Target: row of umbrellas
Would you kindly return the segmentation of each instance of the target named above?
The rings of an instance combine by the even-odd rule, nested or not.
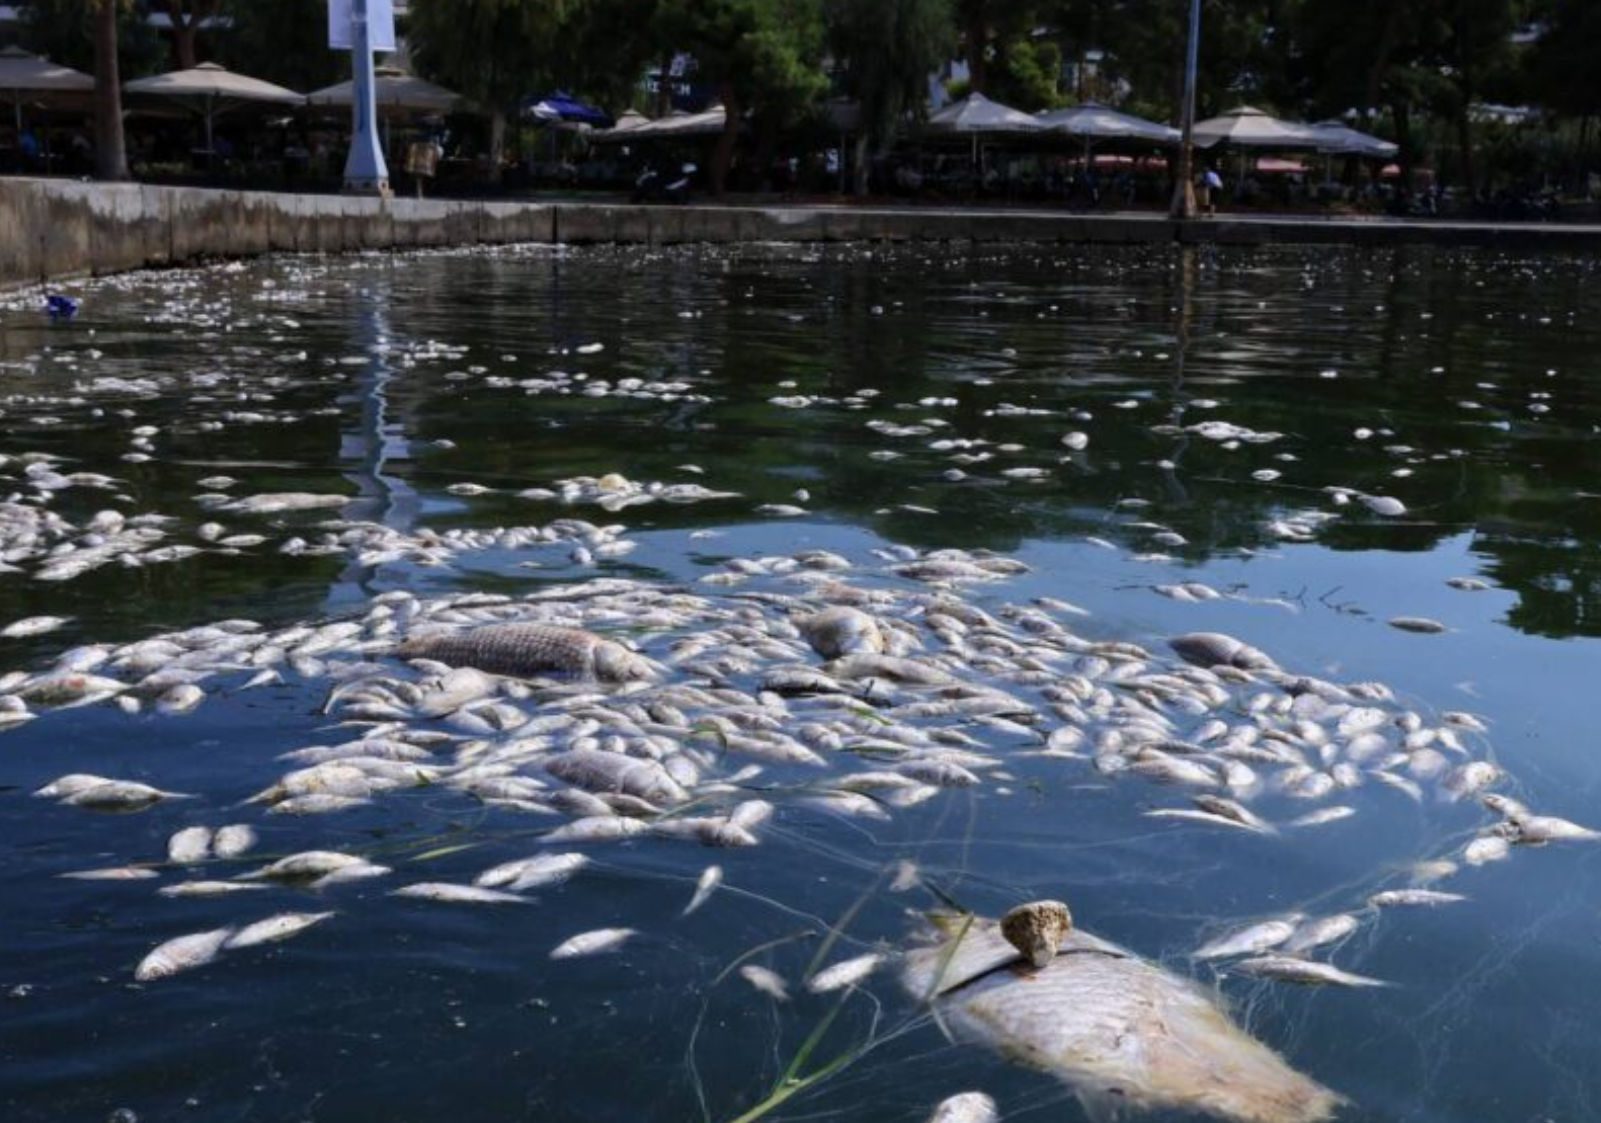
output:
[[[1175,146],[1181,139],[1177,129],[1094,103],[1032,115],[1006,106],[974,93],[939,110],[926,121],[925,133],[936,136],[993,137],[1044,134],[1064,135],[1089,142],[1116,140]],[[1243,148],[1299,150],[1389,158],[1398,152],[1393,143],[1362,133],[1336,121],[1307,125],[1279,120],[1247,105],[1194,126],[1194,144],[1205,149],[1221,145]],[[595,139],[606,143],[656,138],[707,136],[722,133],[727,119],[723,107],[714,105],[699,114],[676,113],[654,120],[631,110],[621,115],[613,128],[595,134]]]

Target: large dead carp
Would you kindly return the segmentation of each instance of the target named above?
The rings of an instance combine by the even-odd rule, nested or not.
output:
[[[1091,934],[1073,930],[1062,936],[1056,956],[1044,968],[1033,968],[991,920],[975,920],[944,943],[909,952],[902,977],[906,988],[920,999],[931,999],[941,1022],[957,1039],[988,1045],[1009,1058],[1046,1071],[1064,1081],[1089,1109],[1125,1107],[1201,1112],[1239,1123],[1313,1123],[1330,1118],[1342,1100],[1334,1093],[1292,1069],[1277,1054],[1239,1029],[1202,988]]]
[[[431,632],[410,637],[397,646],[396,654],[403,658],[424,658],[508,676],[555,675],[565,677],[616,683],[653,679],[660,672],[656,664],[621,644],[581,629],[529,623],[490,624],[456,632]]]

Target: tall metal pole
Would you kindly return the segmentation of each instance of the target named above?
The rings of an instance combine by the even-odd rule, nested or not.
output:
[[[1177,176],[1170,214],[1174,219],[1189,219],[1195,217],[1196,207],[1193,177],[1193,131],[1195,111],[1201,0],[1190,0],[1190,6],[1183,99],[1181,106],[1181,135]]]
[[[379,138],[374,90],[375,79],[367,0],[351,0],[351,37],[353,72],[353,133],[344,173],[344,190],[349,193],[387,195],[390,191],[387,167]]]

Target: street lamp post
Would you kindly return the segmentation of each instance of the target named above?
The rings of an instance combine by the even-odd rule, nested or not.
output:
[[[1181,137],[1179,150],[1177,179],[1170,214],[1174,219],[1189,219],[1195,217],[1196,207],[1193,177],[1193,131],[1195,111],[1201,0],[1190,0],[1184,88],[1181,109]]]
[[[390,191],[387,166],[379,139],[374,89],[375,83],[371,29],[368,17],[368,0],[351,0],[351,41],[353,72],[353,134],[344,172],[344,189],[347,193],[387,195]]]

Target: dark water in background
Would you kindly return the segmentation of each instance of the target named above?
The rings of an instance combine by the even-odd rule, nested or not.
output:
[[[528,524],[560,513],[512,493],[580,473],[681,481],[689,461],[743,500],[623,511],[642,548],[599,571],[691,581],[723,558],[826,546],[863,561],[883,542],[1012,551],[1034,572],[975,594],[983,601],[1053,594],[1091,610],[1085,633],[1150,643],[1182,629],[1231,631],[1301,671],[1388,683],[1414,706],[1481,713],[1519,794],[1547,813],[1601,823],[1594,694],[1601,677],[1601,277],[1591,261],[1422,251],[798,250],[759,247],[740,252],[557,251],[270,263],[93,285],[77,322],[49,329],[29,302],[0,313],[0,453],[50,452],[125,481],[126,509],[176,515],[182,532],[210,518],[190,499],[208,474],[239,476],[238,493],[298,489],[358,494],[348,513],[405,528]],[[1034,894],[1066,898],[1082,925],[1176,966],[1219,923],[1289,908],[1351,908],[1406,863],[1450,851],[1484,821],[1475,810],[1362,791],[1357,816],[1309,834],[1270,839],[1176,827],[1137,816],[1165,798],[1147,786],[1019,763],[1018,795],[956,790],[882,825],[783,812],[758,849],[723,852],[645,842],[596,851],[597,868],[518,910],[423,907],[359,886],[329,925],[154,986],[131,986],[131,967],[158,941],[238,919],[239,899],[163,901],[150,885],[59,881],[61,871],[156,857],[177,826],[225,821],[223,808],[277,776],[274,754],[330,738],[308,695],[286,688],[212,699],[189,717],[129,719],[102,707],[55,715],[0,737],[0,989],[0,1067],[0,1118],[95,1121],[124,1106],[146,1120],[731,1120],[760,1098],[836,1000],[803,994],[779,1007],[720,972],[747,949],[853,915],[836,955],[905,937],[919,901],[874,889],[888,862],[913,857],[972,908],[993,912]],[[1601,1113],[1601,850],[1579,846],[1529,851],[1452,880],[1469,903],[1382,917],[1337,956],[1341,966],[1398,983],[1385,991],[1311,991],[1226,978],[1219,984],[1255,1033],[1351,1100],[1350,1120],[1589,1120]],[[140,569],[107,567],[62,585],[0,576],[0,621],[44,612],[75,617],[68,630],[0,646],[0,669],[33,666],[75,642],[123,640],[234,615],[280,624],[350,611],[385,588],[517,590],[594,575],[553,555],[468,555],[431,570],[280,556],[275,543],[323,518],[315,513],[229,521],[269,535],[264,547]],[[872,1052],[777,1113],[786,1119],[919,1120],[941,1096],[976,1087],[995,1095],[1008,1119],[1076,1120],[1082,1111],[1049,1080],[944,1041],[885,976],[843,1006],[814,1059],[882,1035]],[[264,851],[478,842],[400,873],[450,881],[531,849],[528,824],[426,790],[359,812],[263,825]],[[107,818],[26,798],[27,791],[65,771],[94,771],[205,793],[205,800]],[[554,371],[685,382],[704,402],[528,393],[513,384]],[[547,950],[571,933],[609,924],[641,930],[623,954],[552,964]],[[979,437],[1022,446],[952,482],[933,439]],[[1287,436],[1235,450],[1150,428],[1211,418]],[[1329,502],[1329,484],[1401,497],[1411,514],[1390,520]],[[677,919],[700,868],[721,860],[729,886],[692,918]],[[1192,579],[1261,599],[1178,604],[1150,590]],[[1303,510],[1340,511],[1306,543],[1279,540],[1270,525]],[[819,948],[817,939],[785,942],[759,960],[795,979]],[[774,406],[772,397],[845,395],[878,389],[870,409]],[[808,488],[808,518],[772,521],[751,511]],[[1397,613],[1438,617],[1447,635],[1405,635],[1383,623]],[[56,505],[75,517],[109,504],[106,493],[71,490]],[[123,461],[135,426],[159,426],[149,462]],[[927,436],[887,437],[866,423],[944,423]],[[429,341],[469,348],[463,356],[406,359]],[[141,393],[88,387],[104,377],[153,380]],[[1172,527],[1188,544],[1158,548],[1142,522]],[[1045,482],[1004,479],[1002,467],[1045,466]],[[444,489],[465,480],[504,490],[463,499]],[[1090,447],[1060,463],[1070,429],[1088,432]],[[1495,588],[1458,593],[1444,579],[1474,574]],[[1055,412],[1013,417],[1003,403]]]

